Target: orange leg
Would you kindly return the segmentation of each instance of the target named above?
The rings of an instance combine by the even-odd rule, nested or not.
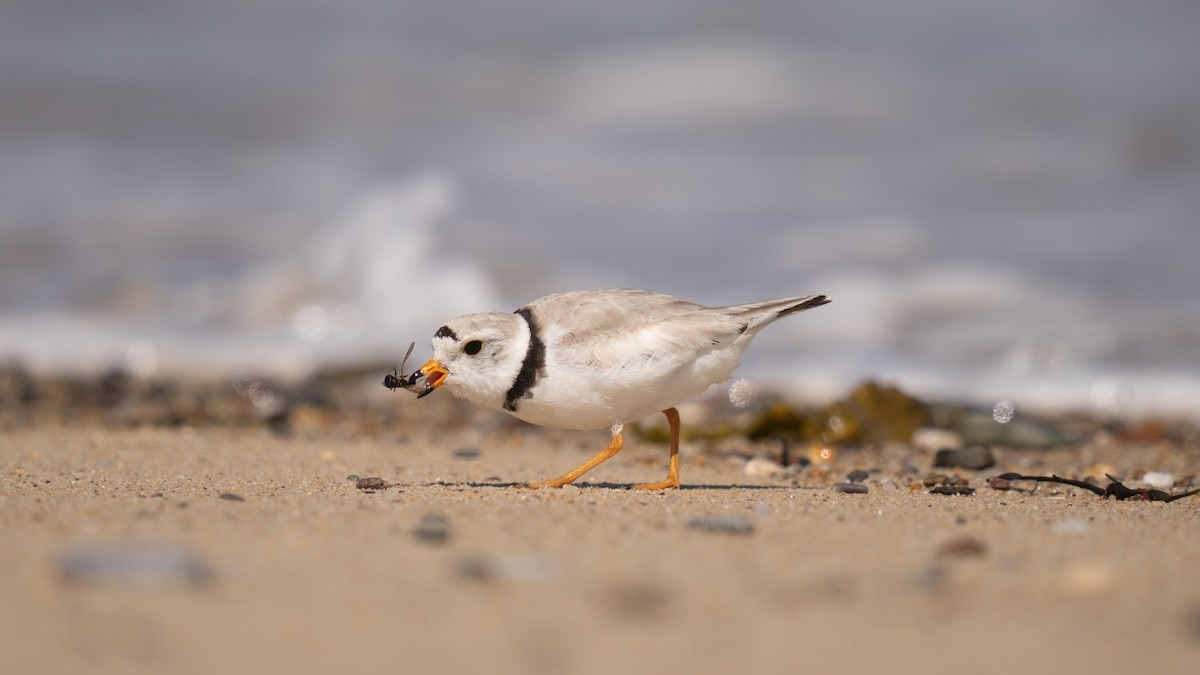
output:
[[[535,489],[546,487],[560,488],[567,484],[572,483],[584,474],[615,455],[623,448],[623,440],[620,427],[614,427],[613,435],[607,447],[580,466],[573,470],[556,478],[526,485],[527,488]]]
[[[668,477],[660,482],[634,485],[634,489],[647,490],[659,490],[680,487],[679,470],[679,456],[680,418],[676,409],[672,407],[662,411],[667,418],[670,429],[670,453]]]

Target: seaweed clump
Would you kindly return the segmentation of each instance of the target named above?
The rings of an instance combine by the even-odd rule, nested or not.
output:
[[[782,439],[835,444],[879,443],[892,441],[908,442],[917,429],[931,424],[930,411],[924,403],[895,387],[872,381],[867,381],[860,384],[845,397],[811,412],[800,411],[782,403],[770,406],[751,419],[744,429],[744,435],[751,440]]]

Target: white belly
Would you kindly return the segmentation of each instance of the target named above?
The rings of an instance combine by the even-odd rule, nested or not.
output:
[[[746,344],[727,346],[704,354],[687,364],[669,363],[652,363],[643,368],[604,372],[585,366],[566,366],[555,363],[531,391],[532,397],[520,401],[513,415],[529,423],[550,428],[581,430],[609,429],[615,422],[625,423],[660,412],[698,395],[714,384],[727,380],[732,375]]]

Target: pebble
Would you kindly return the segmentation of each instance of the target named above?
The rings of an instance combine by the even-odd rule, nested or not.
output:
[[[427,513],[421,519],[413,532],[414,537],[420,541],[432,544],[444,544],[450,539],[450,523],[444,516],[434,513]]]
[[[855,494],[867,494],[869,490],[868,486],[860,483],[850,482],[842,482],[833,485],[833,490],[840,493]]]
[[[1148,487],[1163,490],[1169,490],[1174,486],[1175,480],[1173,474],[1166,472],[1153,471],[1144,473],[1142,479],[1142,483]]]
[[[933,474],[926,477],[922,482],[924,487],[947,486],[968,486],[970,482],[966,479],[944,474]]]
[[[957,496],[970,496],[975,495],[976,491],[973,487],[953,485],[942,485],[930,489],[929,493],[933,494]]]
[[[604,596],[616,613],[624,617],[637,618],[666,619],[665,612],[671,599],[670,594],[659,586],[645,584],[612,587],[605,591]]]
[[[504,582],[515,582],[531,584],[550,584],[560,581],[563,575],[560,564],[555,559],[539,556],[515,555],[494,555],[486,556],[476,555],[462,558],[457,563],[457,574],[460,578],[481,583]]]
[[[480,455],[480,450],[473,448],[458,448],[453,451],[453,458],[461,460],[470,460],[477,459]]]
[[[1188,637],[1196,641],[1200,641],[1200,605],[1196,605],[1186,612],[1182,618],[1183,628]]]
[[[869,472],[862,470],[853,470],[846,476],[846,480],[851,483],[861,483],[869,478]]]
[[[220,494],[219,498],[223,500],[237,502],[243,502],[246,500],[239,495],[232,493],[225,492]]]
[[[935,591],[944,586],[947,581],[949,575],[946,566],[939,562],[935,562],[918,571],[913,577],[913,582],[918,588],[931,591]]]
[[[457,562],[457,575],[461,578],[472,581],[484,583],[494,580],[495,575],[491,565],[488,559],[481,556],[476,555],[474,556],[464,557]]]
[[[202,585],[212,581],[214,574],[208,563],[190,551],[171,547],[138,545],[87,545],[69,551],[60,556],[57,562],[59,578],[65,583],[80,584],[140,586],[153,585]]]
[[[784,473],[784,467],[780,464],[767,458],[759,457],[752,457],[745,463],[743,471],[746,475],[757,476],[774,476]]]
[[[990,488],[998,490],[1007,490],[1014,489],[1009,479],[998,476],[987,478],[987,483]]]
[[[938,548],[937,555],[943,558],[980,558],[986,554],[987,546],[982,540],[971,536],[962,536],[947,541]]]
[[[360,478],[356,483],[356,488],[363,490],[383,490],[390,486],[386,481],[379,477],[366,477],[364,478]]]
[[[738,535],[748,535],[753,534],[755,527],[753,523],[747,519],[734,516],[698,516],[687,519],[684,527],[705,532]]]
[[[913,433],[910,444],[916,448],[928,452],[936,452],[940,450],[961,448],[963,444],[963,439],[961,435],[951,430],[933,427],[924,427],[918,429]]]
[[[995,461],[992,451],[986,446],[970,446],[961,448],[937,450],[933,463],[934,467],[955,467],[973,470],[980,470],[989,468],[995,465]]]

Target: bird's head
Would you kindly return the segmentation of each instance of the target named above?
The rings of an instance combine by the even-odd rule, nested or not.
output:
[[[453,320],[437,330],[432,341],[433,358],[413,374],[425,377],[425,385],[418,398],[422,397],[445,385],[455,395],[492,409],[501,410],[507,393],[519,373],[529,341],[529,328],[520,316],[513,314],[493,313],[467,315]]]

